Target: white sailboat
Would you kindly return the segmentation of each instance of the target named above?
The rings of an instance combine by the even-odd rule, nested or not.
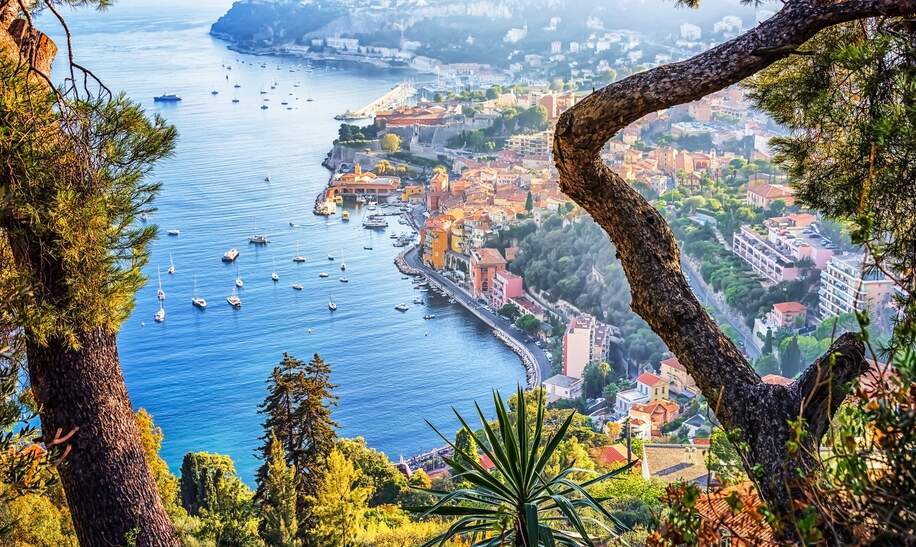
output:
[[[154,317],[155,321],[160,323],[165,321],[165,311],[163,307],[162,303],[160,300],[159,306],[160,306]]]
[[[297,249],[296,254],[293,258],[293,261],[297,263],[302,263],[306,261],[305,257],[300,254],[299,245],[298,241],[297,243]]]
[[[329,296],[329,298],[328,307],[330,311],[336,311],[338,306],[337,305],[334,301],[332,297]]]
[[[157,297],[159,301],[163,301],[166,295],[162,287],[161,278],[161,274],[160,269],[157,265],[157,276],[158,282]]]
[[[169,266],[166,272],[170,275],[174,274],[176,272],[176,268],[173,261],[171,253],[170,254],[170,261]]]
[[[273,267],[271,275],[271,279],[275,282],[279,281],[279,276],[275,266],[275,262],[272,258],[272,261]]]
[[[196,278],[196,274],[194,277],[194,287],[192,295],[192,305],[200,309],[204,309],[208,306],[206,300],[202,297],[198,296],[197,291]]]
[[[346,271],[347,269],[345,258],[341,255],[342,256],[341,261],[340,271]]]
[[[237,275],[235,281],[235,283],[236,287],[241,288],[245,285],[242,279],[239,274],[238,267],[237,265]]]

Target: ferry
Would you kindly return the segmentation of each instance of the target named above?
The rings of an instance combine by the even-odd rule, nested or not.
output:
[[[159,96],[154,97],[154,102],[178,102],[182,100],[182,98],[175,94],[164,94]]]
[[[240,254],[238,250],[234,248],[231,248],[223,254],[222,261],[225,262],[232,262],[236,260]]]
[[[364,220],[362,224],[364,228],[373,229],[386,228],[388,224],[387,220],[383,216],[377,215],[371,215],[366,219]]]

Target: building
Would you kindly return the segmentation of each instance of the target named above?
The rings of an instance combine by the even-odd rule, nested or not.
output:
[[[532,134],[520,134],[511,136],[508,140],[506,145],[507,149],[517,153],[521,158],[549,159],[552,148],[553,136],[553,131],[544,131]]]
[[[661,427],[675,420],[680,414],[680,410],[677,404],[672,401],[660,399],[644,403],[637,403],[632,405],[629,412],[629,416],[631,420],[638,419],[651,424],[651,432],[652,436],[661,436]]]
[[[344,197],[372,196],[376,198],[384,198],[399,192],[401,180],[397,177],[379,176],[371,172],[363,172],[360,164],[356,163],[353,171],[339,174],[331,181],[328,193],[330,197],[336,195],[340,195]]]
[[[890,300],[895,286],[893,281],[889,279],[879,270],[872,268],[863,269],[866,259],[863,254],[852,254],[841,256],[834,256],[828,263],[820,278],[819,301],[819,311],[822,319],[866,309],[873,315]]]
[[[497,249],[487,248],[474,249],[470,253],[470,273],[472,288],[472,293],[475,298],[479,298],[487,294],[492,288],[494,284],[494,279],[497,271],[504,271],[506,268],[506,261]]]
[[[773,305],[772,309],[768,314],[768,325],[777,329],[782,328],[788,328],[799,324],[804,325],[807,315],[807,310],[806,306],[799,302],[795,301],[777,303]]]
[[[642,467],[642,474],[644,479],[657,478],[669,484],[679,482],[693,483],[703,487],[708,486],[710,474],[705,462],[708,450],[694,445],[666,444],[645,444],[643,448]]]
[[[698,393],[698,388],[694,380],[688,373],[685,368],[675,356],[661,361],[660,366],[660,376],[667,379],[669,384],[669,390],[681,393],[687,392]]]
[[[547,396],[548,403],[554,402],[561,399],[575,399],[582,396],[583,381],[579,378],[575,378],[561,374],[557,374],[543,381],[542,385]]]
[[[611,327],[597,321],[595,317],[588,314],[583,314],[571,320],[564,335],[563,352],[563,366],[564,374],[577,378],[581,378],[585,368],[589,363],[605,361],[607,358],[611,335]]]
[[[495,309],[500,308],[514,299],[522,297],[524,294],[522,277],[512,273],[507,270],[499,270],[494,273],[493,285],[489,294],[490,305]]]
[[[630,389],[619,392],[616,396],[615,413],[623,416],[628,415],[633,405],[645,403],[652,401],[669,398],[669,389],[668,382],[656,375],[651,373],[643,373],[637,378],[635,387]]]
[[[782,217],[775,217],[766,220],[762,229],[746,225],[734,233],[732,245],[734,253],[745,261],[758,274],[772,283],[799,279],[806,268],[822,269],[833,255],[833,246],[825,241],[811,226],[815,220],[815,216],[808,214],[793,214]]]
[[[782,200],[786,205],[790,205],[794,204],[794,195],[793,191],[790,187],[779,184],[772,184],[764,182],[756,182],[748,184],[746,199],[748,204],[757,208],[765,209],[769,209],[773,203],[778,200]]]

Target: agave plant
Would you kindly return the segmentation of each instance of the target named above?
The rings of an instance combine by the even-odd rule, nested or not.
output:
[[[512,544],[517,547],[590,546],[594,545],[586,529],[586,523],[599,527],[610,537],[624,528],[588,491],[588,487],[629,470],[633,463],[581,483],[572,480],[571,474],[598,474],[588,470],[566,467],[553,477],[545,476],[545,468],[567,431],[573,418],[572,412],[551,437],[544,432],[544,404],[540,397],[533,425],[528,423],[531,418],[525,407],[523,389],[518,387],[518,409],[513,420],[499,392],[493,394],[497,417],[495,428],[486,420],[480,406],[474,403],[483,427],[482,434],[476,435],[461,415],[455,411],[463,429],[472,435],[483,452],[496,465],[490,472],[478,462],[478,455],[465,452],[433,426],[429,424],[454,450],[452,457],[444,459],[455,472],[455,478],[471,486],[450,491],[424,490],[440,498],[433,506],[410,508],[423,516],[437,515],[456,519],[446,531],[428,542],[424,546],[442,545],[456,537],[469,538],[475,547],[493,547]],[[611,525],[582,513],[581,510],[590,510],[606,519]]]

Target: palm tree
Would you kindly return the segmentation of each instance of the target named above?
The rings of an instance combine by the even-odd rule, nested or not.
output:
[[[434,515],[457,518],[446,531],[429,541],[424,546],[442,545],[449,540],[458,536],[471,537],[475,546],[488,547],[512,544],[517,547],[552,546],[593,546],[584,523],[601,528],[612,536],[616,531],[596,518],[580,515],[580,510],[588,509],[604,517],[619,531],[622,525],[587,491],[588,487],[629,470],[635,462],[579,484],[570,478],[572,474],[593,473],[587,470],[567,467],[551,478],[546,476],[545,468],[568,430],[573,418],[572,412],[551,437],[544,436],[544,400],[539,397],[536,415],[532,424],[525,406],[523,389],[518,387],[518,409],[514,421],[498,392],[493,394],[497,415],[495,427],[486,420],[479,405],[475,405],[483,427],[482,435],[475,434],[461,415],[455,411],[464,431],[474,437],[476,443],[495,466],[492,471],[488,471],[480,464],[476,454],[467,454],[433,426],[429,424],[454,451],[453,457],[444,459],[455,472],[455,478],[471,486],[451,491],[425,490],[440,498],[433,506],[410,508],[424,517]]]

